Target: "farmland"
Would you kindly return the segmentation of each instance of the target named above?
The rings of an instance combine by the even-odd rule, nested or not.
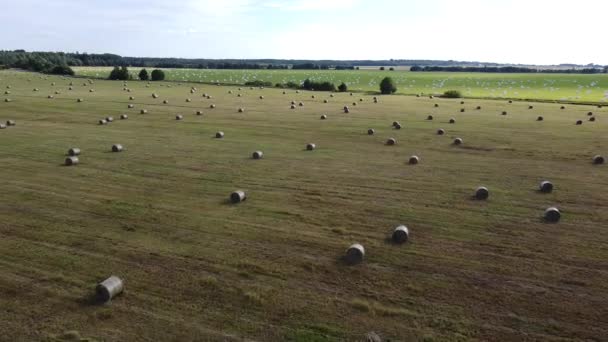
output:
[[[259,80],[283,84],[289,82],[301,83],[307,78],[320,81],[329,81],[338,85],[342,82],[346,83],[351,91],[364,92],[377,92],[380,80],[386,76],[392,76],[397,86],[399,94],[442,94],[445,90],[459,89],[466,97],[529,99],[571,102],[582,102],[603,103],[608,101],[608,74],[583,75],[577,74],[514,74],[421,72],[365,70],[342,71],[330,70],[230,70],[184,69],[164,69],[168,80],[229,84],[243,84],[248,81]],[[112,68],[106,67],[79,67],[74,69],[78,75],[89,77],[106,78]],[[137,78],[138,68],[131,68],[132,77]]]
[[[0,336],[7,341],[51,340],[156,341],[239,340],[286,341],[359,341],[372,331],[391,341],[491,340],[496,341],[545,340],[604,340],[608,333],[608,166],[591,163],[594,154],[608,155],[608,108],[592,106],[481,99],[444,99],[409,96],[379,96],[376,104],[369,93],[384,74],[378,71],[343,72],[167,70],[169,82],[109,81],[59,77],[7,70],[1,72],[0,122],[13,119],[17,125],[0,130],[0,162],[2,173],[0,212]],[[489,96],[490,89],[510,89],[506,96],[603,101],[608,82],[606,75],[485,75],[394,72],[401,93],[438,92],[468,83],[467,96]],[[322,80],[345,81],[363,93],[330,93],[189,83],[183,81],[237,83],[256,77],[277,82],[302,79],[309,74]],[[125,291],[105,306],[89,300],[97,282],[115,274],[125,281]],[[364,262],[347,266],[341,259],[347,247],[356,242],[366,246]],[[400,246],[387,241],[394,228],[402,223],[411,230],[410,242]],[[544,209],[556,205],[564,215],[559,223],[549,224],[542,219]],[[74,146],[82,149],[78,166],[63,166],[67,151]],[[227,201],[232,191],[245,190],[249,199],[236,205]],[[485,201],[472,200],[476,186],[487,186],[491,196]],[[552,194],[538,193],[538,184],[547,178],[556,184]],[[108,69],[78,68],[78,75],[99,76]],[[112,116],[115,122],[99,126],[98,120]],[[412,154],[421,157],[418,165],[407,164]],[[251,159],[252,151],[265,152],[261,160]],[[121,153],[110,152],[113,144],[125,146]],[[306,143],[316,143],[315,151],[306,151]],[[390,136],[396,140],[394,147],[384,144]],[[457,137],[464,139],[460,147],[451,143]],[[395,120],[403,126],[398,130],[390,126]],[[217,131],[226,133],[223,139],[214,138]]]

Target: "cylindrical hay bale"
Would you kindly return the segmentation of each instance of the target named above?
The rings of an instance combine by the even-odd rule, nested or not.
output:
[[[48,95],[48,99],[52,99],[55,97],[52,95]]]
[[[233,91],[231,90],[230,89],[228,93],[230,94],[233,94]]]
[[[112,147],[112,152],[122,152],[123,150],[123,146],[119,144],[114,144]]]
[[[365,250],[363,246],[361,244],[355,243],[348,248],[346,252],[345,259],[347,263],[352,264],[356,264],[362,262],[364,258],[365,254]]]
[[[85,101],[81,98],[78,98],[77,101],[78,102],[82,102]]]
[[[246,200],[246,194],[245,192],[241,190],[237,190],[237,191],[232,192],[230,196],[230,199],[232,203],[238,203]]]
[[[453,118],[452,117],[449,121],[450,124],[454,124],[455,123],[455,119]]]
[[[252,158],[255,159],[261,159],[263,156],[263,152],[261,151],[255,151],[254,153],[253,151]]]
[[[147,114],[147,110],[145,109],[141,109],[140,113],[143,114]]]
[[[327,119],[327,115],[323,114],[325,115],[321,115],[320,118],[322,120],[323,120]]]
[[[113,117],[110,116],[105,119],[107,122],[113,122],[114,121]]]
[[[328,100],[326,99],[324,99],[324,103],[328,103]]]
[[[128,119],[128,115],[126,114],[121,114],[120,118],[121,120],[125,120]]]
[[[414,155],[410,157],[408,163],[412,165],[415,165],[419,163],[419,157]]]
[[[508,103],[511,104],[512,102],[512,100],[509,100]]]
[[[435,103],[437,104],[434,104],[434,107],[439,107],[439,104]]]
[[[595,117],[590,117],[589,120],[590,122],[594,122],[595,121]]]
[[[404,225],[399,225],[401,226],[396,227],[393,232],[392,237],[393,242],[398,243],[406,243],[409,239],[409,232],[408,228]]]
[[[465,110],[466,109],[462,108],[461,107],[460,112],[465,112]]]
[[[476,108],[477,110],[481,110],[481,106],[477,106]]]
[[[134,108],[134,105],[133,104],[129,104],[128,107],[128,108],[132,109],[130,108]]]
[[[98,121],[99,125],[103,125],[107,124],[107,121],[104,119],[102,119]]]
[[[191,102],[191,100],[192,99],[188,98],[187,97],[186,102]]]
[[[538,116],[537,119],[537,121],[543,121],[544,120],[543,116]]]
[[[6,90],[4,94],[6,95],[9,95],[11,92],[7,90],[7,92]]]
[[[353,96],[353,93],[351,91],[350,96]]]
[[[378,100],[376,99],[373,100],[374,103],[378,103]]]
[[[588,116],[592,116],[593,114],[593,112],[588,112],[587,114]]]
[[[163,100],[163,104],[168,104],[168,100]]]
[[[561,110],[565,109],[565,106],[561,106],[560,109],[563,109]]]
[[[71,156],[77,156],[81,154],[81,150],[78,148],[70,148],[68,151],[68,155]]]
[[[79,162],[79,158],[76,156],[70,156],[65,159],[65,165],[68,166],[77,165]]]
[[[197,112],[196,110],[196,115],[200,115],[198,116],[203,115],[203,112],[199,110]]]
[[[531,104],[528,108],[529,109],[533,109],[534,108]]]
[[[91,93],[95,91],[94,89],[90,89],[89,92],[91,92]]]
[[[403,127],[398,123],[395,125],[394,124],[394,129],[399,130]]]
[[[359,99],[360,103],[361,102],[365,100],[362,98]]]
[[[1,123],[0,124],[0,129],[6,129],[7,127],[5,124]]]
[[[239,113],[243,113],[244,112],[244,108],[239,108],[238,111]]]
[[[96,290],[96,294],[99,301],[104,303],[108,302],[112,299],[118,295],[123,292],[124,286],[123,282],[118,276],[112,276],[97,285]]]
[[[290,107],[291,109],[295,109],[297,107],[295,105],[291,105]]]
[[[212,109],[214,109],[216,107],[215,104],[211,104],[210,107]]]
[[[154,93],[152,95],[153,98],[158,98],[158,95]]]
[[[581,120],[577,120],[576,123],[576,125],[582,125],[583,121]]]
[[[176,115],[177,116],[175,117],[177,121],[178,119],[178,121],[183,119],[183,115]]]
[[[400,124],[399,123],[398,121],[397,121],[393,121],[392,126],[395,127]]]
[[[357,106],[357,103],[355,102],[352,103],[353,106]]]
[[[264,96],[259,96],[260,99],[264,99]],[[313,97],[314,99],[314,96]]]
[[[344,109],[344,113],[349,113],[349,109],[348,106],[344,106],[343,111]]]
[[[432,99],[435,97],[432,95],[430,95],[429,98]]]
[[[306,150],[311,151],[315,149],[316,149],[316,145],[313,143],[308,143],[306,146]]]
[[[456,145],[462,145],[463,141],[463,139],[461,138],[455,138],[453,144]]]
[[[604,164],[605,160],[603,156],[599,155],[597,155],[593,157],[593,163],[597,165],[602,164]]]
[[[213,96],[209,95],[205,98],[207,99],[211,99],[212,97]]]
[[[505,115],[507,115],[507,111],[503,111],[502,113],[503,117]]]
[[[291,103],[291,105],[295,105],[296,103],[296,102],[292,100]]]
[[[223,138],[224,136],[224,132],[220,131],[216,133],[215,137],[219,139]]]
[[[304,104],[303,102],[299,102],[299,106],[301,107],[305,105]]]
[[[542,181],[539,186],[539,190],[544,193],[551,193],[553,190],[553,184],[549,181]]]
[[[551,222],[555,223],[559,221],[561,217],[561,213],[558,208],[554,207],[550,207],[545,210],[544,214],[544,218],[547,222]]]
[[[16,124],[17,123],[13,120],[7,120],[6,122],[6,126],[15,126]]]
[[[335,94],[330,94],[330,98],[331,96],[333,99],[334,95]]]
[[[391,146],[396,144],[396,139],[394,138],[390,138],[386,141],[386,145],[387,145]]]
[[[463,101],[461,101],[460,104],[462,105],[466,102]]]
[[[10,100],[12,99],[5,98],[4,102],[8,102],[7,103],[12,101]]]
[[[432,115],[428,115],[427,118],[427,120],[432,121],[433,120],[433,116]]]
[[[482,187],[478,187],[475,192],[475,198],[479,200],[486,200],[489,196],[489,191],[486,187],[480,186]]]
[[[438,129],[437,131],[437,135],[443,135],[445,134],[445,130],[443,129]]]
[[[369,128],[367,132],[368,134],[369,135],[374,135],[375,131],[375,130],[371,128],[370,129]]]
[[[132,95],[131,97],[130,95],[129,100],[134,100],[135,99]]]

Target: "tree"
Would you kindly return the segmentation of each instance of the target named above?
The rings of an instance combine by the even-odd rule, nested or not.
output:
[[[122,66],[122,67],[115,66],[111,72],[108,78],[110,80],[128,80],[130,79],[130,75],[126,66]]]
[[[120,76],[120,70],[118,66],[115,66],[111,72],[108,78],[110,80],[118,80]]]
[[[389,70],[389,71],[393,71],[396,69],[394,67],[390,67]]]
[[[380,86],[380,90],[382,94],[392,94],[396,92],[397,90],[396,85],[395,87],[394,82],[391,77],[386,77],[381,81]]]
[[[149,75],[146,69],[144,68],[145,69],[141,69],[138,76],[140,80],[145,81],[149,80]]]
[[[158,69],[154,69],[151,74],[151,80],[154,81],[161,81],[165,79],[165,74],[162,70]]]
[[[338,86],[338,90],[341,92],[346,92],[348,89],[347,85],[343,82]]]
[[[74,74],[74,72],[69,66],[65,65],[58,65],[54,67],[49,71],[50,74],[63,75],[68,75],[73,76]]]
[[[379,68],[379,70],[384,71],[385,69],[385,67],[383,66]]]
[[[462,98],[462,95],[460,91],[456,90],[449,90],[444,92],[443,97],[448,98]]]

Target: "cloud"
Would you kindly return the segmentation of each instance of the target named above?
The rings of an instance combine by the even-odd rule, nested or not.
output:
[[[269,2],[262,4],[265,7],[289,11],[310,11],[329,10],[342,9],[346,10],[351,9],[359,4],[360,0],[295,0],[297,1],[274,2]]]

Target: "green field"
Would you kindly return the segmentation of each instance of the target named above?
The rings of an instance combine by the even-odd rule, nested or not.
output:
[[[255,80],[269,81],[273,83],[302,82],[307,78],[320,81],[330,81],[338,85],[342,82],[346,83],[350,90],[361,92],[378,91],[380,80],[386,76],[391,76],[397,85],[399,94],[441,94],[445,91],[454,89],[461,90],[464,96],[482,98],[501,98],[551,100],[569,102],[584,102],[603,103],[608,101],[608,74],[583,75],[579,74],[504,74],[482,73],[452,73],[366,70],[347,71],[325,70],[318,71],[304,70],[228,70],[194,69],[164,69],[168,81],[187,81],[208,83],[239,84]],[[79,67],[74,69],[77,75],[100,78],[108,78],[111,67]],[[139,68],[131,68],[131,72],[136,79]]]
[[[194,84],[128,82],[128,92],[122,82],[63,78],[16,71],[0,71],[0,101],[0,121],[15,120],[16,125],[0,130],[0,162],[2,173],[0,208],[0,341],[52,340],[149,341],[253,340],[266,341],[362,341],[372,331],[391,341],[538,341],[604,341],[608,332],[608,165],[592,165],[594,154],[608,155],[608,107],[585,106],[498,100],[452,100],[407,96],[379,96],[379,104],[366,94],[302,92]],[[97,283],[113,274],[125,279],[125,292],[105,306],[89,300]],[[367,248],[364,262],[350,266],[340,261],[347,247],[357,241]],[[398,224],[409,226],[411,241],[397,246],[386,240]],[[558,224],[543,223],[543,210],[557,205],[564,215]],[[68,148],[82,148],[79,166],[62,166]],[[245,189],[249,199],[235,206],[227,201],[231,191]],[[492,193],[487,201],[472,200],[473,191],[482,184]],[[547,178],[556,184],[553,194],[538,193],[538,183]],[[361,76],[360,84],[379,79],[381,73],[371,71]],[[606,80],[605,76],[572,76],[581,80]],[[251,152],[262,149],[265,158],[253,161]],[[407,165],[411,154],[421,157],[419,165]],[[116,121],[98,126],[98,120],[112,115]],[[124,152],[110,153],[112,144],[123,144]],[[317,144],[316,151],[304,150],[309,141]],[[395,146],[384,145],[389,136],[398,140]],[[390,127],[395,119],[404,127],[399,131]],[[457,136],[465,141],[460,147],[451,143]],[[224,139],[214,139],[216,131],[225,131]],[[290,110],[290,100],[305,104]],[[196,71],[211,78],[214,71]],[[343,105],[350,105],[350,114],[343,114]],[[435,133],[440,127],[447,131],[443,137]],[[539,79],[571,76],[534,76]],[[598,120],[589,123],[588,111]],[[238,71],[222,75],[243,75]]]

